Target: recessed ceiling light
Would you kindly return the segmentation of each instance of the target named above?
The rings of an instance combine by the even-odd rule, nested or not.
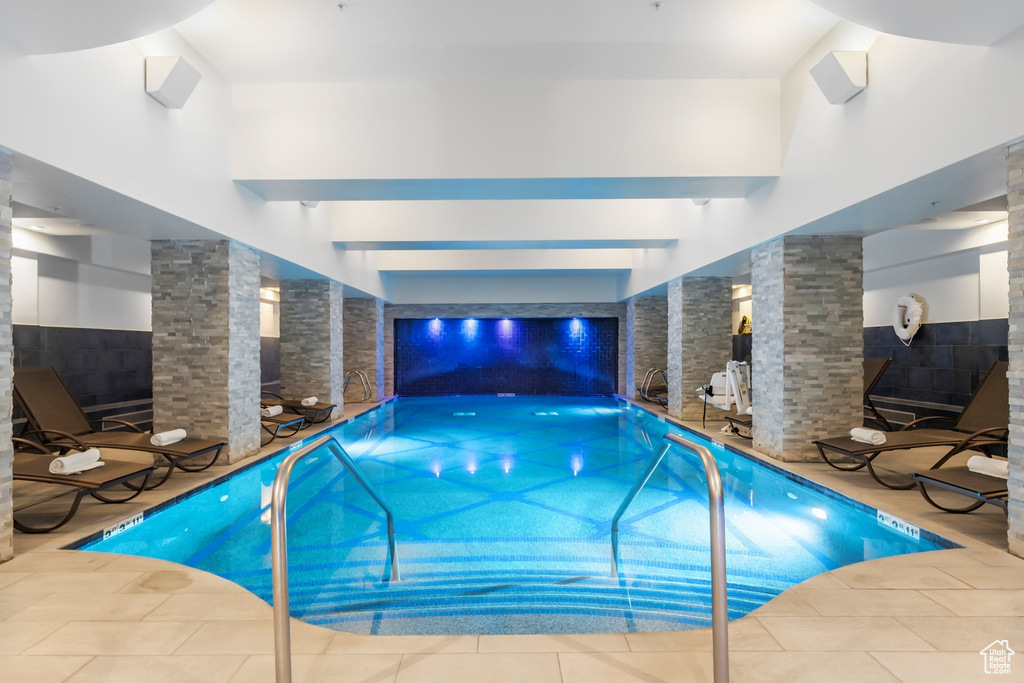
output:
[[[46,229],[42,226],[36,225],[30,225],[29,228],[31,230],[40,232],[45,230]]]

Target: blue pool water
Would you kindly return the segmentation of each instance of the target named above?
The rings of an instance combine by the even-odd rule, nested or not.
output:
[[[473,397],[399,399],[332,431],[395,511],[401,582],[390,582],[385,517],[351,475],[328,453],[313,454],[296,466],[289,495],[290,603],[294,617],[341,630],[377,634],[618,632],[689,629],[711,624],[707,484],[699,464],[672,449],[620,523],[619,579],[610,579],[610,519],[665,432],[684,433],[656,417],[614,399]],[[726,533],[730,618],[744,615],[788,587],[824,571],[857,561],[939,548],[934,540],[916,539],[879,523],[874,512],[802,485],[750,459],[705,441],[717,458],[726,492]],[[241,584],[269,602],[271,597],[269,512],[270,488],[284,453],[152,515],[141,524],[85,548],[163,558],[206,570]]]

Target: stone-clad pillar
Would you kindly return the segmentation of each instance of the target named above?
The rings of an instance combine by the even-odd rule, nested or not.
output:
[[[13,154],[0,146],[0,562],[13,558],[13,492],[12,469],[13,452],[11,439],[12,433],[12,404],[13,350],[11,308],[11,258],[12,240],[11,175]]]
[[[627,390],[632,397],[639,388],[647,372],[651,369],[667,370],[668,305],[666,296],[639,296],[629,299],[627,310],[627,322],[633,327],[631,350],[633,358],[633,373],[627,368],[627,377],[633,380],[627,382]]]
[[[1009,273],[1009,339],[1010,437],[1008,453],[1009,467],[1008,543],[1010,552],[1024,558],[1024,142],[1008,148]]]
[[[378,370],[378,364],[382,363],[383,337],[383,302],[377,299],[365,298],[346,298],[344,302],[344,368],[348,371],[361,371],[366,373],[374,392],[374,399],[378,401],[383,391],[383,369]],[[362,399],[363,390],[356,380],[349,385],[348,396],[349,400],[358,401]]]
[[[819,456],[811,442],[816,438],[845,433],[862,422],[863,366],[863,265],[861,237],[845,236],[784,236],[755,247],[752,253],[752,329],[753,438],[755,450],[785,461],[817,460]]]
[[[713,373],[723,371],[732,354],[732,301],[731,278],[711,277],[682,277],[669,282],[668,313],[668,347],[669,413],[675,417],[688,420],[700,420],[704,406],[696,391],[697,387],[709,382]],[[722,415],[718,410],[710,409],[710,416]]]
[[[290,398],[315,396],[321,401],[335,404],[342,410],[344,402],[343,392],[344,374],[343,310],[344,306],[343,287],[341,283],[329,280],[282,280],[280,313],[281,395]]]
[[[385,393],[385,305],[384,300],[377,298],[375,302],[376,313],[375,324],[375,396],[376,400],[384,399]]]
[[[260,256],[253,249],[225,240],[160,240],[152,242],[153,356],[154,430],[182,427],[194,436],[227,438],[228,444],[220,462],[236,462],[258,451],[260,447],[259,401],[260,391],[260,331],[259,308]]]

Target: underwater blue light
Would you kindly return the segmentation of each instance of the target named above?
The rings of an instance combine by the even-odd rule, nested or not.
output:
[[[479,322],[473,318],[465,319],[461,322],[461,336],[468,341],[472,341],[476,339],[479,331]]]
[[[430,338],[435,340],[440,338],[442,336],[443,328],[443,322],[438,318],[433,318],[428,324],[428,331]]]

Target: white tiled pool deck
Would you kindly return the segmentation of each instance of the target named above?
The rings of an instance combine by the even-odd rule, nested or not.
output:
[[[1024,681],[1024,561],[1006,553],[1006,523],[1002,512],[991,506],[967,515],[952,515],[930,508],[916,491],[881,490],[864,472],[839,473],[818,462],[782,466],[953,540],[966,547],[865,562],[822,574],[788,590],[757,611],[729,625],[732,681],[908,682]],[[4,683],[162,683],[244,683],[275,680],[272,611],[267,604],[233,583],[201,571],[154,559],[57,549],[66,544],[230,470],[216,467],[212,474],[176,474],[166,486],[119,507],[86,500],[73,523],[49,535],[15,534],[16,559],[0,565],[0,680]],[[341,633],[292,621],[294,682],[480,682],[579,683],[633,681],[713,681],[710,630],[665,633],[487,636],[366,636]],[[986,675],[981,650],[998,639],[1016,650],[1009,675]],[[708,433],[744,450],[750,442],[717,434],[710,423]],[[348,415],[372,406],[355,405],[345,410]]]

